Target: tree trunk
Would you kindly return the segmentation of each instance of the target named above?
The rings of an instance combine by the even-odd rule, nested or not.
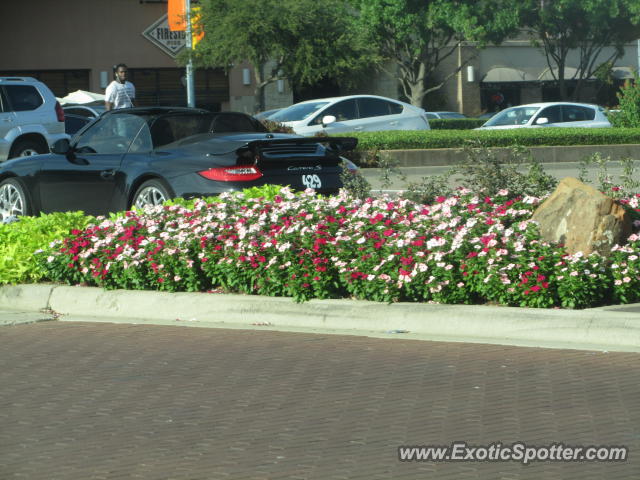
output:
[[[423,103],[426,93],[423,82],[416,83],[408,85],[410,92],[409,98],[410,104],[418,107],[422,108]]]
[[[253,114],[258,113],[265,110],[265,88],[266,84],[264,80],[264,74],[263,70],[264,66],[262,63],[254,63],[254,77],[256,85],[254,89],[254,110]]]

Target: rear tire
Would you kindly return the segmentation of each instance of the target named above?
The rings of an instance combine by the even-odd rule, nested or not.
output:
[[[20,140],[15,143],[11,150],[10,158],[28,156],[47,153],[47,151],[42,144],[36,141],[32,140]]]
[[[161,205],[166,201],[173,197],[169,188],[163,181],[156,179],[146,181],[140,185],[133,197],[131,204],[131,207],[142,209],[148,206],[154,206]]]
[[[9,223],[16,220],[20,216],[30,215],[32,210],[29,198],[23,185],[17,178],[8,178],[0,183],[0,223]]]

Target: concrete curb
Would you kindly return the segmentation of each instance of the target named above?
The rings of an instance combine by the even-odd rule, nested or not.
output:
[[[35,312],[50,309],[60,315],[59,320],[140,323],[226,328],[255,328],[291,331],[321,331],[325,333],[354,334],[374,336],[545,347],[622,351],[640,351],[640,305],[630,305],[576,311],[502,307],[404,303],[390,304],[353,300],[313,300],[299,305],[288,298],[239,295],[116,290],[110,291],[92,287],[77,287],[32,284],[0,287],[0,308]]]

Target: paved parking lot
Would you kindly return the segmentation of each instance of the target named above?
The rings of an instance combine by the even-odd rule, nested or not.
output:
[[[555,350],[293,333],[152,326],[48,322],[0,328],[0,479],[56,480],[119,479],[532,479],[640,479],[640,354]],[[476,445],[522,441],[530,445],[626,445],[630,451],[630,460],[620,463],[536,463],[526,466],[517,463],[477,462],[471,463],[399,462],[398,445],[447,445],[456,440]]]

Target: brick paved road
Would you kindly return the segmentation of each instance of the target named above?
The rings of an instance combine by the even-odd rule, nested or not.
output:
[[[639,479],[640,470],[640,355],[378,339],[360,337],[169,327],[51,322],[0,328],[0,479],[38,480],[139,479],[517,479]],[[541,463],[525,466],[515,463],[400,463],[397,458],[398,444],[447,444],[458,439],[474,444],[522,441],[532,444],[613,444],[630,446],[630,460],[625,463]]]

